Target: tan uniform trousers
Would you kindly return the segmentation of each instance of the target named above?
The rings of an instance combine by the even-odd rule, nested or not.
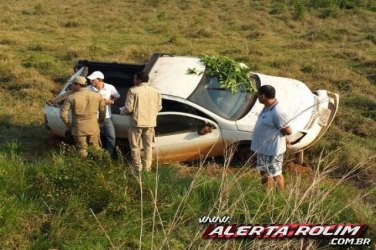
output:
[[[98,152],[100,151],[99,139],[99,135],[86,135],[84,136],[74,136],[75,141],[79,150],[79,152],[80,156],[85,157],[87,157],[88,153],[88,145],[93,147],[97,153]]]
[[[145,171],[150,171],[152,162],[152,146],[154,138],[154,127],[130,127],[128,131],[129,140],[131,149],[132,164],[138,171],[142,171],[143,165],[142,167],[141,157],[143,162],[145,166]],[[141,155],[140,144],[141,138],[142,140],[144,152],[142,158]]]

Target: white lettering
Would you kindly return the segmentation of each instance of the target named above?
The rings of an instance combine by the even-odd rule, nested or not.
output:
[[[333,229],[335,228],[332,226],[326,226],[324,230],[323,235],[328,236],[333,235],[333,232],[328,232]]]
[[[282,227],[276,231],[277,232],[273,235],[277,236],[281,234],[282,236],[286,236],[288,234],[289,226],[284,226]]]
[[[365,239],[361,238],[357,238],[355,244],[356,245],[362,245],[363,244],[363,240]]]
[[[300,226],[297,230],[294,235],[297,236],[301,235],[306,236],[308,232],[309,232],[311,228],[308,226]]]
[[[343,228],[342,224],[340,227],[339,225],[333,235],[339,235],[340,232]]]
[[[313,226],[309,232],[309,235],[314,236],[321,235],[324,230],[324,227],[322,226],[314,226],[314,228]]]
[[[337,245],[337,243],[334,243],[338,241],[338,238],[333,238],[330,243],[330,245]]]
[[[225,216],[221,217],[217,216],[212,217],[206,216],[204,216],[199,218],[199,223],[203,224],[206,223],[217,223],[217,222],[222,224],[225,223],[229,222],[229,216]]]
[[[211,236],[215,234],[220,235],[224,234],[223,233],[223,231],[224,227],[222,226],[218,226],[208,234],[210,235],[208,236]]]
[[[354,235],[352,236],[356,235],[359,230],[360,230],[361,226],[355,226],[354,228],[351,226],[345,226],[343,230],[340,235],[345,235],[349,233],[351,233],[351,235]]]
[[[229,226],[225,229],[224,234],[226,236],[230,236],[234,235],[234,233],[229,231],[233,230],[232,229],[232,226]]]
[[[208,221],[209,217],[205,216],[204,217],[200,217],[199,219],[199,223],[206,223]]]
[[[350,240],[350,238],[346,238],[345,241],[344,245],[345,243],[345,245],[348,244],[353,244],[355,239],[351,238]]]
[[[264,227],[262,226],[255,226],[249,231],[251,232],[247,235],[252,235],[256,234],[256,235],[260,236],[264,229]]]
[[[369,245],[371,241],[369,238],[333,238],[330,243],[330,245]]]
[[[344,238],[339,238],[338,241],[338,245],[343,245],[345,240]]]
[[[238,228],[236,234],[239,236],[246,236],[248,232],[251,228],[251,226],[242,226]]]
[[[269,226],[268,229],[268,231],[265,236],[270,236],[273,232],[273,231],[279,227],[280,226]]]

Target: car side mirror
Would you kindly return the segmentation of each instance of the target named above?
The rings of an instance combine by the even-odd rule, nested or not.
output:
[[[216,127],[213,124],[209,123],[205,123],[204,125],[200,126],[199,126],[198,130],[198,134],[200,135],[204,135],[212,132],[212,130]]]

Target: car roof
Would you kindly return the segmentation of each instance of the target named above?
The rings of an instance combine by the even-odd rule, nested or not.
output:
[[[189,97],[196,88],[202,78],[202,74],[198,75],[194,74],[187,74],[188,69],[192,69],[195,68],[198,72],[202,72],[206,69],[204,65],[199,58],[191,57],[184,57],[167,55],[159,57],[151,69],[149,75],[149,84],[159,89],[162,94],[174,96],[186,99]]]

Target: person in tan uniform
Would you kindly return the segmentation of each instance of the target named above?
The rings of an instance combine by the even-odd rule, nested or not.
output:
[[[161,95],[158,89],[151,86],[147,83],[149,79],[148,75],[143,72],[137,72],[134,76],[134,87],[130,88],[127,95],[125,105],[122,114],[125,115],[130,115],[130,127],[128,131],[128,135],[130,144],[132,161],[133,166],[139,171],[142,171],[141,153],[140,146],[141,139],[142,139],[144,151],[143,160],[146,172],[151,171],[152,155],[152,145],[154,138],[154,127],[156,126],[157,114],[162,109],[161,100]]]
[[[60,112],[60,116],[67,127],[67,130],[70,130],[75,140],[77,146],[82,157],[86,157],[88,153],[87,149],[88,145],[93,146],[96,150],[100,150],[99,141],[99,122],[104,122],[103,121],[105,117],[105,104],[100,94],[88,90],[86,86],[86,78],[79,76],[73,81],[73,93],[65,101]],[[72,118],[70,122],[68,114],[71,109],[72,113]],[[99,121],[98,120],[98,112],[99,114]]]

